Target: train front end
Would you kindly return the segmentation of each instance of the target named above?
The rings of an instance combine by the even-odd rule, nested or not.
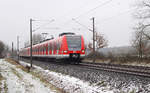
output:
[[[81,61],[85,56],[85,52],[84,41],[83,36],[79,35],[67,35],[65,36],[66,42],[66,48],[67,46],[66,50],[62,51],[65,53],[63,54],[68,54],[68,56],[69,60],[67,61],[75,63],[80,63]]]

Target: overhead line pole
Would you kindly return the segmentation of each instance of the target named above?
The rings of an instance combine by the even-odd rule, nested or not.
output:
[[[73,18],[72,20],[77,23],[79,24],[90,31],[93,32],[93,62],[95,62],[95,18],[93,18],[95,17],[91,18],[93,26],[93,27],[92,31],[91,29],[87,29],[89,28],[87,27],[84,25],[83,25],[77,21]]]
[[[95,18],[94,17],[92,18],[93,24],[93,56],[94,54],[93,58],[93,62],[95,62]]]
[[[12,59],[14,55],[13,50],[14,52],[13,45],[13,41],[12,44]]]
[[[30,19],[30,65],[31,63],[30,67],[32,68],[32,21],[34,20]]]
[[[33,58],[32,53],[32,32],[36,31],[36,30],[40,29],[40,27],[33,30],[32,27],[33,21],[49,21],[47,20],[36,20],[30,19],[30,68],[32,68],[33,61],[32,63],[33,59],[32,61]],[[50,21],[51,22],[55,21],[54,20],[54,19]],[[42,26],[43,26],[43,25],[42,24]]]
[[[17,49],[18,61],[19,63],[19,36],[17,36]]]

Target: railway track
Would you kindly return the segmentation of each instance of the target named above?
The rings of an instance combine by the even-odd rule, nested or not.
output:
[[[150,67],[137,66],[133,66],[121,65],[105,64],[101,63],[103,64],[97,63],[89,63],[83,62],[85,63],[80,63],[81,68],[82,67],[87,67],[85,68],[100,70],[107,71],[120,73],[129,74],[133,75],[146,77],[150,77]]]
[[[145,77],[150,77],[150,67],[138,66],[123,65],[113,64],[99,63],[95,63],[83,62],[78,65],[75,66],[85,67],[89,69],[101,70],[106,71],[120,73],[133,75]],[[59,62],[56,63],[59,64]],[[54,63],[56,62],[51,62]]]

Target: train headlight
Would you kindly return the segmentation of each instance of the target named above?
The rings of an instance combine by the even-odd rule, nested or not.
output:
[[[64,52],[65,53],[67,53],[66,49]]]
[[[82,54],[83,53],[86,51],[82,50]]]

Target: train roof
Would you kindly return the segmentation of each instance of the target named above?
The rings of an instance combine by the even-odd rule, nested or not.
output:
[[[40,45],[45,44],[49,42],[54,40],[54,41],[60,38],[64,38],[66,36],[82,36],[80,35],[76,35],[75,33],[69,32],[64,32],[66,33],[61,33],[58,38],[53,39],[55,38],[53,38],[45,40],[39,43],[33,45],[33,47],[39,46]],[[22,49],[27,49],[31,47],[29,46]]]
[[[66,35],[75,35],[75,33],[69,32],[65,32],[60,34],[59,33],[59,37]]]

